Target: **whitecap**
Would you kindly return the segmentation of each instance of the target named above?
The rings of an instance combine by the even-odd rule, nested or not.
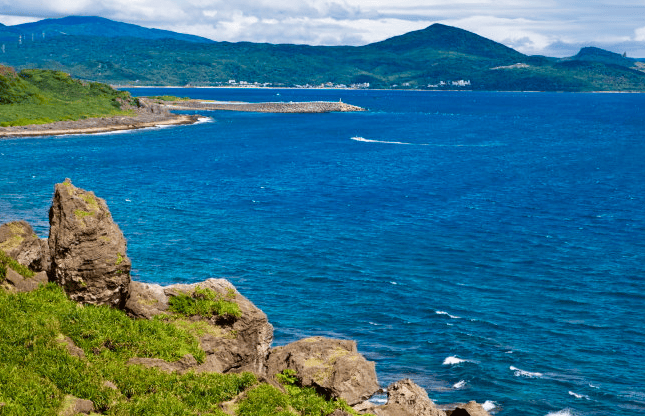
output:
[[[385,394],[376,394],[369,399],[369,403],[370,402],[376,405],[385,405],[387,402],[387,395]]]
[[[520,369],[513,366],[510,366],[510,371],[514,371],[514,375],[517,377],[538,378],[542,377],[543,375],[542,373],[536,372],[531,372],[523,370]]]
[[[582,399],[591,400],[589,396],[582,394],[578,394],[572,391],[569,391],[568,393],[578,399]]]
[[[488,400],[482,404],[483,409],[488,412],[489,412],[497,407],[497,405],[495,402]]]
[[[455,365],[460,364],[466,362],[468,362],[468,360],[457,358],[459,357],[454,356],[450,356],[446,358],[445,358],[443,362],[443,365]]]
[[[390,284],[394,285],[398,285],[398,283],[394,281],[391,281]]]
[[[460,319],[460,317],[459,316],[451,315],[450,313],[443,311],[438,310],[437,309],[436,314],[449,316],[452,319]]]
[[[547,416],[574,416],[572,412],[568,409],[564,409],[556,412],[551,412],[546,415]]]
[[[466,381],[464,380],[460,380],[459,382],[455,383],[452,387],[455,389],[459,389],[463,388],[466,384]]]
[[[197,122],[193,124],[198,124],[214,122],[214,119],[210,117],[199,117]]]

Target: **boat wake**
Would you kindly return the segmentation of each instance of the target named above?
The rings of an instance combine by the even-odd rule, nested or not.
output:
[[[391,144],[413,146],[421,146],[444,147],[492,147],[501,146],[501,143],[497,142],[488,143],[480,144],[446,144],[424,143],[415,143],[396,141],[389,141],[368,139],[361,137],[354,136],[349,139],[360,142],[370,143]]]

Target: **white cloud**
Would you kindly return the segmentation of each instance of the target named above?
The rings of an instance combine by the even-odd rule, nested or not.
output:
[[[300,43],[336,45],[341,44],[359,45],[381,40],[413,30],[417,30],[436,22],[449,24],[469,30],[529,54],[554,54],[564,56],[575,54],[580,45],[591,44],[627,48],[630,56],[645,48],[645,28],[642,23],[645,7],[643,0],[590,0],[582,1],[560,0],[345,0],[199,0],[47,0],[0,0],[0,22],[11,25],[51,17],[61,17],[69,15],[95,15],[148,27],[154,27],[198,35],[221,41],[252,41],[278,43]]]
[[[642,27],[635,30],[635,36],[634,40],[640,42],[645,42],[645,27]]]
[[[5,24],[3,25],[11,26],[26,23],[34,22],[43,19],[39,17],[20,16],[16,16],[0,15],[0,23]]]

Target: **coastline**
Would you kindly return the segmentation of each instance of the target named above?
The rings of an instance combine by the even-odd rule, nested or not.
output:
[[[272,102],[255,103],[237,102],[228,102],[193,100],[169,102],[162,102],[144,97],[140,97],[143,107],[135,110],[137,114],[133,116],[100,117],[69,121],[61,121],[45,124],[35,124],[23,126],[0,127],[0,138],[90,134],[115,132],[162,126],[185,125],[197,123],[201,116],[197,115],[173,114],[170,110],[188,110],[260,112],[265,113],[314,113],[367,111],[363,108],[340,102]]]
[[[195,115],[185,115],[169,114],[140,113],[135,116],[122,116],[93,118],[71,121],[62,121],[46,124],[37,124],[24,126],[4,127],[0,128],[0,138],[19,137],[28,137],[64,135],[91,134],[131,130],[161,126],[182,125],[193,124],[197,122],[200,116]]]

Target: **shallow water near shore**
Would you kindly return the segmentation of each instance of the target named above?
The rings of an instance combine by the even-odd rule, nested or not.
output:
[[[163,284],[193,282],[212,277],[226,277],[267,314],[274,326],[278,346],[305,336],[322,335],[358,340],[359,350],[376,363],[382,386],[406,376],[416,380],[438,404],[472,400],[484,403],[499,415],[639,415],[645,413],[645,290],[642,285],[645,244],[645,94],[579,94],[227,89],[134,89],[136,95],[186,94],[199,99],[254,101],[342,101],[370,109],[364,113],[300,114],[262,114],[227,112],[199,112],[211,120],[195,125],[112,134],[0,140],[0,223],[25,218],[43,238],[48,232],[47,215],[55,183],[68,178],[105,199],[128,241],[134,279]]]

